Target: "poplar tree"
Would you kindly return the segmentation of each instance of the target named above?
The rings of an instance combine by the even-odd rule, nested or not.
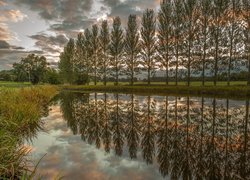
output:
[[[110,52],[111,57],[112,61],[111,64],[114,66],[115,70],[115,85],[118,85],[119,72],[121,67],[124,44],[123,39],[123,30],[122,30],[120,17],[115,17],[113,20],[113,26],[111,34]]]
[[[155,65],[155,58],[154,60],[156,53],[156,39],[155,35],[156,27],[156,21],[154,15],[154,11],[151,9],[146,9],[143,14],[142,20],[141,35],[141,40],[142,38],[141,45],[141,52],[143,60],[143,64],[145,68],[146,67],[148,75],[147,81],[149,86],[151,82],[151,73],[153,72]]]
[[[173,10],[172,25],[173,29],[172,34],[173,35],[172,38],[174,42],[175,66],[176,66],[175,71],[175,85],[179,84],[178,83],[178,79],[179,63],[180,54],[182,41],[183,40],[182,37],[183,39],[181,32],[182,34],[183,24],[183,8],[182,4],[183,5],[181,0],[175,0],[173,6]]]
[[[250,30],[250,10],[249,12],[250,6],[250,0],[242,0],[243,3],[242,8],[243,6],[242,11],[242,13],[241,13],[244,19],[243,19],[245,23],[244,28],[244,44],[245,46],[244,51],[245,49],[244,55],[248,63],[248,79],[247,77],[248,86],[250,86],[250,32],[249,34]]]
[[[100,49],[101,53],[100,57],[101,61],[101,67],[104,79],[103,77],[103,79],[105,87],[107,83],[107,69],[109,65],[108,50],[109,50],[110,38],[109,29],[107,20],[104,20],[102,23],[100,33],[99,39],[100,43]]]
[[[87,82],[88,80],[88,75],[86,73],[86,63],[84,57],[85,52],[84,41],[84,35],[81,33],[79,33],[77,37],[75,51],[75,68],[76,78],[77,84],[83,84]]]
[[[125,61],[128,70],[127,73],[127,74],[130,78],[130,84],[133,85],[134,83],[134,76],[136,72],[137,68],[138,70],[139,61],[138,61],[140,50],[139,35],[138,28],[136,15],[129,15],[126,32],[124,47],[126,62]]]
[[[187,85],[190,86],[191,67],[191,64],[193,60],[193,44],[195,36],[196,26],[197,17],[196,10],[197,0],[186,0],[184,1],[184,5],[185,21],[182,23],[185,23],[187,28],[187,35],[186,39],[187,43],[187,48],[184,49],[187,49],[187,72],[188,70],[187,77]]]
[[[207,57],[207,53],[209,40],[210,36],[209,27],[209,21],[211,17],[211,1],[209,0],[204,0],[200,1],[200,16],[199,18],[201,30],[201,34],[199,38],[200,40],[199,45],[201,46],[200,50],[201,48],[202,58],[201,56],[202,64],[202,86],[206,85],[205,84],[205,76],[207,61],[206,62]]]
[[[72,84],[74,81],[74,70],[75,66],[74,62],[75,50],[75,44],[74,39],[70,39],[66,46],[65,48],[64,46],[64,53],[63,51],[60,55],[59,68],[61,76],[64,81],[64,82]]]
[[[91,42],[90,42],[93,55],[92,56],[92,61],[93,65],[92,65],[94,73],[94,85],[97,85],[97,81],[98,65],[98,61],[99,45],[99,38],[98,40],[99,29],[97,25],[96,24],[92,26],[91,38]]]
[[[220,51],[222,47],[223,39],[224,38],[222,32],[222,23],[224,20],[225,16],[225,12],[228,6],[228,1],[230,0],[213,0],[212,2],[214,7],[212,9],[212,16],[213,20],[212,25],[212,35],[214,54],[214,76],[214,83],[215,87],[217,85],[218,75],[218,64],[221,57]]]
[[[158,20],[159,24],[158,29],[158,37],[159,41],[158,46],[158,50],[159,56],[158,56],[162,66],[165,68],[166,78],[166,85],[168,85],[169,81],[169,70],[170,48],[170,43],[171,19],[171,11],[172,13],[171,3],[170,1],[164,0],[162,3],[161,1],[160,10],[158,14]]]
[[[87,29],[89,28],[85,29],[84,34],[83,45],[84,43],[84,62],[86,70],[86,73],[88,77],[88,79],[87,83],[89,83],[89,74],[91,70],[91,60],[93,53],[93,49],[91,47],[91,33],[89,29]]]
[[[239,29],[237,23],[237,14],[239,14],[240,6],[240,4],[238,0],[230,0],[229,8],[228,9],[226,15],[228,27],[227,31],[228,37],[228,45],[229,57],[228,59],[227,82],[228,87],[230,84],[231,76],[232,62],[235,56],[235,48],[234,48],[238,42],[239,38]]]

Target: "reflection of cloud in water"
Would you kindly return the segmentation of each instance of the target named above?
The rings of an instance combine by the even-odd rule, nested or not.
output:
[[[40,132],[37,138],[33,142],[34,151],[32,154],[36,160],[37,160],[47,153],[40,163],[38,169],[38,174],[42,175],[46,179],[50,179],[59,174],[65,177],[64,179],[128,179],[129,177],[133,177],[133,179],[162,179],[161,175],[158,172],[154,165],[147,165],[141,160],[131,160],[128,156],[124,157],[125,156],[120,157],[116,156],[112,150],[110,154],[105,153],[105,151],[96,149],[94,145],[90,145],[82,141],[79,135],[73,135],[67,126],[66,122],[63,120],[59,105],[50,107],[52,108],[48,117],[44,118],[45,123],[44,126],[47,132]]]

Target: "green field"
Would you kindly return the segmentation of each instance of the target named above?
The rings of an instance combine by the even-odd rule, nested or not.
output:
[[[31,83],[29,82],[19,82],[5,81],[0,81],[0,87],[14,87],[18,88],[19,87],[26,87],[31,85]]]

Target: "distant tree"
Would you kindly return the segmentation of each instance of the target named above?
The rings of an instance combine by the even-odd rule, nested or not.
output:
[[[141,38],[142,39],[141,44],[141,51],[143,60],[143,64],[145,68],[146,68],[148,72],[148,76],[147,81],[149,85],[151,82],[151,75],[153,72],[155,66],[156,46],[156,39],[155,35],[156,27],[156,21],[154,15],[154,11],[150,9],[148,9],[144,11],[142,19]]]
[[[91,44],[90,42],[92,51],[93,54],[92,57],[93,62],[92,60],[92,64],[93,63],[92,67],[94,70],[94,84],[97,85],[97,81],[98,65],[98,59],[99,47],[100,49],[99,44],[99,38],[98,40],[99,29],[97,25],[96,24],[92,26],[91,39]]]
[[[169,55],[170,47],[170,40],[171,22],[171,13],[172,9],[171,2],[166,0],[165,0],[161,3],[160,8],[160,10],[158,14],[159,27],[158,28],[158,37],[159,41],[158,46],[159,59],[162,66],[165,68],[166,72],[166,83],[168,86],[169,80],[169,65],[170,53]]]
[[[64,51],[60,54],[60,58],[58,66],[60,71],[60,74],[64,82],[68,83],[73,84],[75,80],[75,76],[74,72],[75,64],[75,44],[74,39],[70,39],[66,46],[65,48],[64,46]]]
[[[27,57],[23,58],[22,58],[20,63],[14,63],[13,66],[14,70],[17,74],[17,76],[22,75],[24,72],[27,76],[28,74],[29,79],[32,84],[37,84],[41,81],[42,81],[47,70],[48,64],[45,57],[43,56],[37,56],[34,54],[29,54]]]
[[[123,31],[121,25],[121,20],[119,17],[115,17],[113,20],[113,26],[111,34],[111,39],[110,50],[111,60],[112,60],[111,64],[114,66],[115,70],[115,81],[116,79],[115,85],[118,85],[119,72],[121,68],[122,57],[124,48],[123,37]]]
[[[100,48],[101,56],[100,54],[101,64],[101,69],[102,69],[104,85],[106,86],[107,82],[107,71],[109,64],[109,60],[108,53],[110,42],[110,37],[108,24],[107,20],[104,20],[102,23],[100,33],[99,39],[100,43]]]
[[[0,81],[14,81],[15,79],[14,70],[13,69],[11,70],[4,70],[0,71]]]
[[[15,78],[15,81],[19,82],[30,81],[29,76],[29,75],[25,70],[22,64],[20,63],[14,63],[13,66]]]
[[[45,82],[51,84],[59,84],[61,83],[59,74],[56,70],[52,68],[48,68],[45,74],[44,81]]]
[[[138,58],[140,51],[139,35],[138,31],[138,27],[136,19],[136,15],[130,15],[128,19],[127,29],[126,30],[126,34],[124,42],[124,48],[126,60],[125,63],[128,69],[127,74],[130,78],[130,82],[132,86],[134,83],[134,78],[136,67],[138,70],[138,67],[139,63]]]
[[[84,46],[84,62],[85,72],[88,78],[87,85],[89,82],[89,78],[90,80],[89,76],[90,76],[89,74],[91,70],[91,60],[93,53],[93,49],[91,47],[91,33],[89,29],[87,29],[89,28],[85,29],[84,34],[84,38],[83,42]]]

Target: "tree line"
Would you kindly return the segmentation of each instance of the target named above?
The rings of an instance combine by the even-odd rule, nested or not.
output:
[[[221,75],[226,76],[227,83],[229,86],[232,79],[232,74],[236,71],[241,71],[244,67],[247,72],[245,78],[250,86],[250,46],[249,42],[250,14],[250,0],[163,0],[157,13],[150,9],[145,10],[141,18],[139,18],[135,15],[129,15],[126,28],[122,27],[121,19],[118,17],[113,17],[112,27],[110,27],[107,20],[102,21],[100,27],[95,23],[90,29],[85,29],[83,33],[79,33],[76,39],[70,39],[60,56],[59,67],[61,76],[66,83],[84,84],[92,80],[96,86],[98,81],[102,81],[106,86],[108,79],[113,78],[117,86],[120,75],[126,75],[129,79],[132,86],[136,76],[143,71],[147,72],[147,83],[150,84],[155,72],[160,69],[165,71],[165,80],[166,84],[174,80],[177,86],[179,80],[185,78],[188,87],[193,77],[199,76],[204,86],[207,78],[212,78],[214,86],[216,85]]]

